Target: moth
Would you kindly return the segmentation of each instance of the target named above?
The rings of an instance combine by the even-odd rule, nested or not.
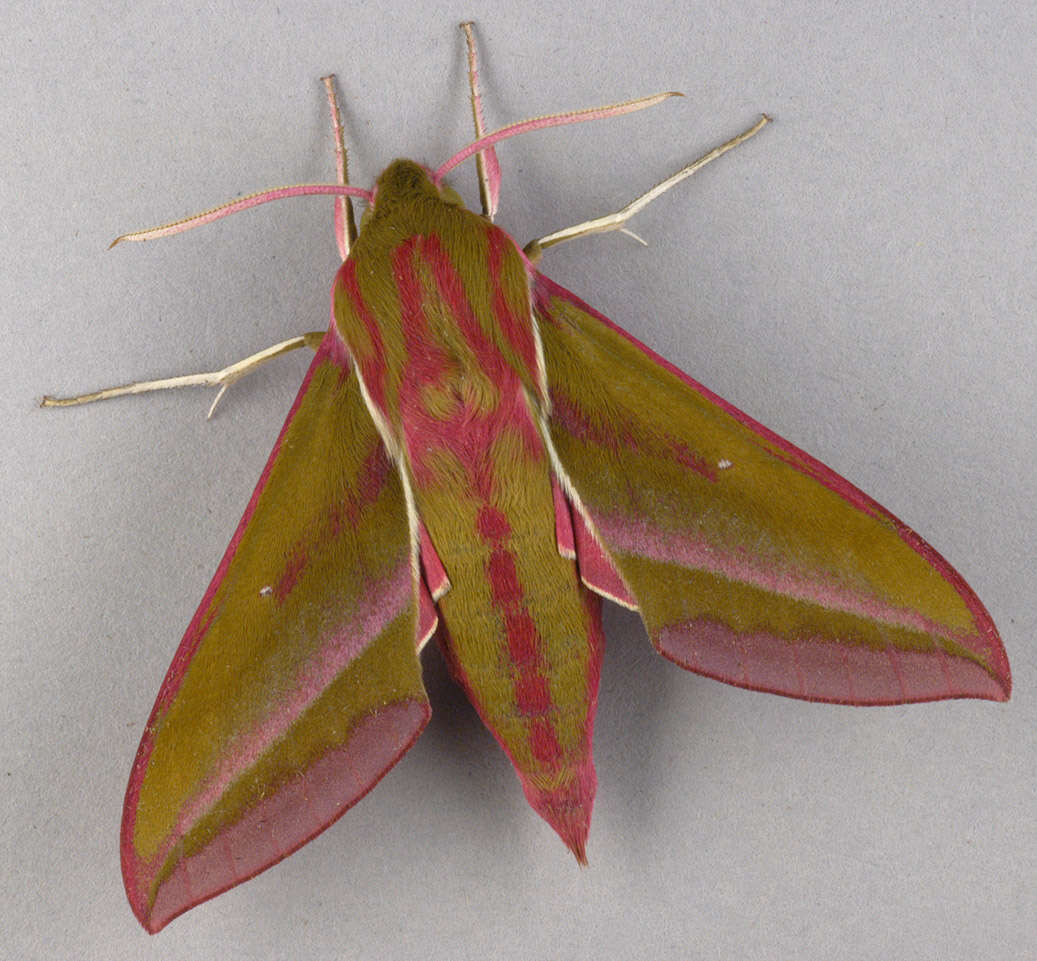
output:
[[[638,610],[655,649],[683,668],[745,688],[840,704],[889,704],[957,697],[1009,698],[1008,660],[991,617],[960,575],[914,531],[840,476],[691,379],[537,269],[542,253],[556,243],[624,226],[646,203],[761,128],[767,117],[616,212],[520,246],[493,222],[502,180],[494,144],[520,132],[639,110],[668,95],[531,120],[485,134],[472,26],[465,24],[475,141],[434,172],[407,159],[391,162],[370,192],[351,185],[333,84],[326,78],[337,148],[338,184],[281,187],[127,239],[160,237],[272,199],[311,193],[335,194],[336,232],[343,260],[334,282],[328,331],[293,339],[219,372],[111,389],[51,405],[193,383],[228,384],[277,353],[308,344],[316,354],[233,538],[169,668],[143,735],[127,789],[121,838],[122,866],[130,904],[147,931],[156,932],[180,913],[269,867],[326,828],[371,789],[414,743],[431,716],[418,654],[433,635],[474,707],[509,757],[530,804],[583,863],[596,786],[591,743],[603,649],[601,598]],[[468,211],[443,176],[471,155],[477,160],[482,211]],[[350,197],[367,203],[358,231]]]

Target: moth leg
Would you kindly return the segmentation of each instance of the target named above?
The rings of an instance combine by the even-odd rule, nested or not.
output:
[[[500,168],[495,149],[491,146],[479,152],[476,156],[480,198],[483,215],[492,222],[498,207],[501,178]],[[479,82],[477,50],[471,21],[460,24],[466,39],[470,96],[476,140],[481,139],[485,134],[485,128]]]
[[[219,390],[207,414],[207,418],[211,418],[219,401],[231,385],[263,364],[277,356],[305,346],[316,350],[326,332],[311,332],[276,344],[217,371],[193,374],[149,381],[136,382],[71,397],[44,396],[40,402],[40,407],[57,407],[74,406],[111,398],[173,388],[197,386],[218,386]]]
[[[755,124],[735,137],[720,145],[659,183],[616,212],[552,233],[528,243],[524,249],[525,254],[535,263],[543,250],[557,244],[592,234],[618,230],[629,233],[625,226],[630,219],[655,199],[709,163],[753,136],[772,119],[764,113]]]
[[[345,146],[343,126],[335,86],[334,74],[321,78],[325,87],[331,116],[335,145],[337,182],[343,186],[348,185],[348,154]],[[347,258],[350,250],[357,237],[357,228],[351,199],[347,195],[336,198],[334,210],[334,227],[336,239],[342,260]]]

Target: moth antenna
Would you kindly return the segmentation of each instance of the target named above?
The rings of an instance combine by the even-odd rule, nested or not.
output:
[[[335,147],[337,180],[339,184],[344,186],[349,184],[348,163],[348,154],[345,144],[344,133],[335,85],[336,79],[334,73],[321,78],[326,90],[331,117]],[[357,229],[352,202],[350,196],[339,196],[334,203],[334,229],[337,243],[342,260],[346,260],[350,250],[357,237]]]
[[[501,180],[501,173],[496,151],[491,147],[476,153],[476,161],[481,205],[484,216],[492,222],[498,208]],[[485,130],[478,70],[478,55],[471,20],[460,24],[466,39],[470,96],[476,140],[484,138]]]
[[[622,115],[653,106],[671,97],[684,95],[678,91],[669,91],[645,97],[603,106],[536,117],[508,125],[474,141],[452,157],[435,172],[432,181],[438,185],[449,171],[474,154],[482,152],[500,141],[525,133],[545,128],[572,124]]]
[[[109,245],[109,249],[122,242],[140,242],[181,233],[241,211],[273,201],[290,197],[314,195],[333,195],[357,197],[369,203],[374,202],[372,193],[362,188],[339,184],[302,184],[276,188],[251,194],[233,201],[182,219],[152,228],[125,234],[118,237]]]

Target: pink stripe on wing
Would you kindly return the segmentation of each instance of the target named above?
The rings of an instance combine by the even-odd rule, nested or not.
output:
[[[877,596],[841,586],[833,575],[810,577],[790,567],[780,568],[750,555],[722,551],[714,544],[690,531],[668,534],[622,516],[601,512],[594,517],[598,530],[613,551],[635,555],[696,570],[708,571],[733,581],[748,584],[776,594],[863,617],[878,622],[944,637],[972,647],[976,637],[965,632],[951,630],[915,611],[886,603]]]
[[[233,754],[224,754],[217,769],[206,781],[201,789],[183,806],[177,819],[174,837],[181,837],[222,797],[230,785],[260,758],[323,693],[333,680],[381,634],[390,622],[406,610],[414,590],[411,564],[409,560],[353,606],[353,618],[334,635],[325,639],[323,646],[289,685],[291,695],[274,708],[254,730],[235,741]]]

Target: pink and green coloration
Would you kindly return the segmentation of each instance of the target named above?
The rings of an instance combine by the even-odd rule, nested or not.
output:
[[[329,825],[376,784],[418,737],[431,715],[417,655],[434,634],[475,708],[510,757],[529,801],[583,862],[596,785],[591,743],[603,646],[600,612],[602,596],[639,611],[655,648],[683,667],[742,687],[843,704],[887,704],[955,697],[1008,698],[1010,682],[1006,656],[988,612],[954,569],[910,529],[845,480],[703,388],[537,270],[533,261],[489,217],[468,211],[441,181],[446,169],[475,152],[483,156],[486,213],[496,208],[500,173],[473,86],[478,141],[434,174],[407,160],[390,164],[372,192],[339,188],[371,202],[332,289],[332,319],[247,509],[162,685],[131,774],[122,826],[122,862],[130,904],[148,931],[278,861]]]

